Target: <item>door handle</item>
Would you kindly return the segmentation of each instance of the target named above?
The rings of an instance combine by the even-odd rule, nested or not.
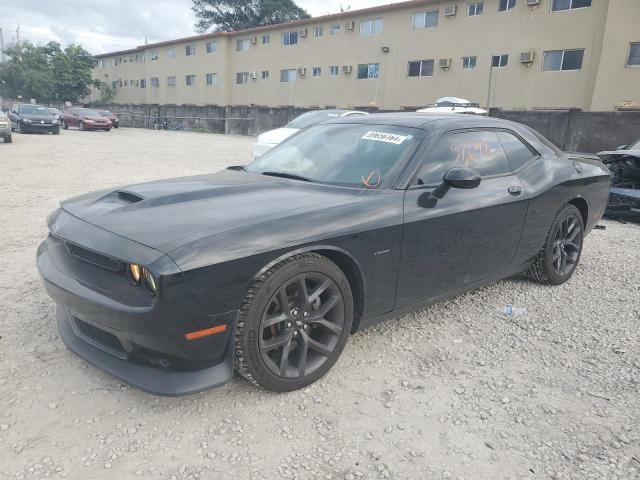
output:
[[[522,192],[522,190],[520,186],[516,185],[513,185],[508,187],[508,191],[511,195],[516,196],[520,195]]]

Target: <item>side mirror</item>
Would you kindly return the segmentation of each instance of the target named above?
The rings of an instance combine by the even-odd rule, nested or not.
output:
[[[626,150],[628,146],[629,145],[621,145],[617,147],[616,150]]]
[[[442,184],[435,189],[432,193],[433,196],[437,198],[442,198],[447,193],[450,188],[471,189],[478,187],[481,181],[481,178],[479,172],[473,169],[456,167],[448,170],[444,175]]]

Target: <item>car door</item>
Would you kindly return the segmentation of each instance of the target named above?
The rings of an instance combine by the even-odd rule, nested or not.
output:
[[[77,109],[70,109],[67,113],[66,117],[65,118],[65,122],[70,126],[78,126],[78,120]]]
[[[519,243],[526,215],[528,200],[523,185],[511,168],[495,131],[482,129],[449,132],[441,137],[426,156],[414,180],[405,193],[403,240],[396,304],[397,309],[462,288],[504,271],[510,266]],[[446,171],[455,167],[472,168],[481,174],[480,184],[474,189],[451,188],[439,199],[431,195]]]

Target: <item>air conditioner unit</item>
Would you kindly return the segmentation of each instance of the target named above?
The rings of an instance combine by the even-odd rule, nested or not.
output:
[[[297,75],[300,77],[304,77],[306,74],[306,67],[298,67],[297,70]]]
[[[443,69],[447,69],[451,67],[451,62],[452,62],[451,58],[441,58],[443,59],[439,59],[439,67]]]
[[[303,29],[298,32],[299,37],[304,38],[308,36],[308,31],[307,29]]]
[[[520,54],[520,63],[525,64],[529,64],[533,63],[535,55],[533,51],[529,51],[531,52],[524,52]]]
[[[256,36],[250,38],[250,42],[252,45],[256,45],[258,40]]]
[[[345,31],[353,31],[355,27],[355,21],[350,21],[352,22],[348,22],[344,23],[344,27]]]
[[[444,13],[443,11],[444,16],[451,17],[455,16],[457,13],[457,5],[449,5],[444,7]]]
[[[348,75],[352,73],[353,69],[354,68],[350,65],[345,65],[343,66],[342,67],[342,72],[346,75]]]
[[[540,0],[525,0],[525,5],[532,6],[536,6],[540,4]]]
[[[257,73],[255,72],[250,72],[249,74],[249,78],[252,80],[257,80]]]

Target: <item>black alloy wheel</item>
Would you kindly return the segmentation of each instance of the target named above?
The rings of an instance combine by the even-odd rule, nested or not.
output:
[[[234,340],[236,370],[249,381],[268,390],[282,392],[295,390],[311,384],[324,375],[338,359],[351,333],[354,307],[350,284],[342,270],[328,258],[314,253],[297,254],[281,261],[268,269],[256,279],[248,290],[239,311]]]
[[[581,252],[583,240],[581,222],[575,215],[569,215],[562,220],[558,226],[555,236],[552,249],[552,260],[555,273],[560,276],[569,276],[575,268]]]
[[[305,273],[291,279],[279,288],[270,300],[262,316],[259,343],[262,359],[271,371],[278,376],[288,378],[304,377],[319,368],[332,354],[338,344],[345,322],[344,301],[335,283],[325,275],[318,273]]]
[[[529,273],[532,278],[542,283],[557,285],[564,283],[573,275],[581,257],[584,235],[584,224],[582,213],[573,205],[569,204],[564,206],[557,216],[550,230],[544,247],[530,268]]]

